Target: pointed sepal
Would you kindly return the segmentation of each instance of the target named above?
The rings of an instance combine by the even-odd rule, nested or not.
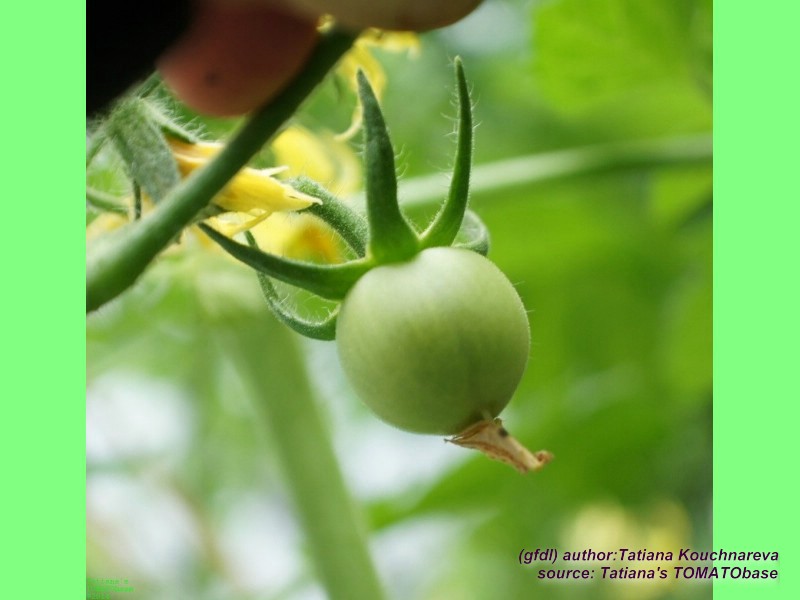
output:
[[[447,198],[442,207],[421,237],[422,247],[447,246],[452,244],[461,226],[467,208],[473,144],[473,124],[471,102],[461,59],[456,58],[455,67],[459,109],[458,114],[457,147],[453,173]]]
[[[343,299],[349,290],[363,274],[367,272],[372,265],[364,259],[351,261],[344,264],[322,265],[294,260],[266,253],[233,240],[205,224],[200,223],[199,227],[214,241],[235,258],[260,272],[284,282],[307,290],[324,298],[338,300]]]
[[[325,318],[315,321],[303,318],[287,307],[278,294],[269,276],[257,271],[256,274],[265,299],[270,310],[276,318],[299,334],[314,339],[325,341],[331,341],[335,339],[336,325],[338,314],[338,307]],[[245,234],[251,247],[258,249],[257,243],[253,235],[248,230]]]
[[[453,243],[453,247],[467,249],[478,253],[486,257],[490,247],[490,237],[489,230],[480,218],[472,210],[467,210],[464,217],[460,233],[464,240]]]
[[[323,187],[307,177],[298,177],[287,182],[296,190],[320,200],[320,204],[314,204],[303,211],[314,215],[330,226],[359,257],[364,257],[366,253],[368,240],[368,224],[362,215],[352,209]]]
[[[367,214],[370,232],[369,251],[379,264],[406,260],[419,251],[419,241],[416,234],[401,212],[398,203],[394,151],[378,101],[364,73],[360,70],[357,76],[364,121],[364,149]]]

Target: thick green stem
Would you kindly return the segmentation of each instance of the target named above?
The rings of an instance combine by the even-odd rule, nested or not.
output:
[[[296,337],[285,327],[265,315],[228,328],[224,349],[237,368],[246,385],[254,394],[258,409],[263,415],[279,461],[282,466],[318,575],[332,600],[382,599],[383,593],[368,550],[365,527],[347,490],[335,456],[327,427],[310,389]],[[252,348],[263,348],[263,352],[252,352]]]
[[[156,209],[140,220],[128,225],[90,254],[87,260],[87,311],[94,310],[117,296],[131,286],[156,256],[179,236],[181,232],[215,195],[278,130],[322,79],[329,70],[351,46],[355,35],[334,30],[323,37],[302,72],[269,104],[255,113],[245,125],[216,157],[204,168],[198,170],[172,190]]]
[[[682,137],[610,143],[512,158],[473,167],[470,186],[472,194],[491,191],[563,177],[582,175],[615,170],[709,163],[713,157],[711,135],[698,135],[689,137]],[[442,176],[437,174],[404,180],[401,184],[400,195],[404,206],[425,205],[440,198],[442,187]]]

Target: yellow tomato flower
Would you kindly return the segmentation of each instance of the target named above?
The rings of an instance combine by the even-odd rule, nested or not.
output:
[[[286,166],[266,169],[243,168],[211,201],[224,213],[209,219],[213,227],[230,237],[250,229],[263,250],[297,259],[334,263],[344,259],[342,241],[325,223],[311,215],[291,214],[322,201],[295,189],[277,178],[278,174],[289,177],[304,175],[322,183],[338,195],[349,195],[357,191],[361,184],[361,166],[352,149],[329,133],[318,135],[296,125],[284,130],[272,143],[271,150],[275,159]],[[213,158],[225,146],[215,142],[188,143],[167,137],[182,178],[187,176]],[[108,213],[98,216],[87,229],[87,238],[92,238],[125,224],[129,219],[122,215]],[[217,248],[207,237],[192,228],[202,246]],[[148,197],[142,196],[145,208],[153,207]]]
[[[276,137],[270,148],[276,160],[286,166],[269,169],[244,168],[214,199],[214,203],[227,213],[211,219],[214,228],[231,238],[248,229],[255,236],[260,248],[264,251],[297,259],[325,262],[339,262],[343,259],[341,243],[333,232],[326,224],[310,215],[294,214],[290,211],[300,210],[320,201],[297,190],[273,177],[279,174],[290,177],[302,174],[336,188],[338,193],[357,191],[360,184],[360,165],[349,147],[330,136],[326,143],[314,134],[299,126],[291,126]],[[181,174],[185,176],[212,158],[223,146],[218,143],[189,144],[170,139],[169,143],[173,151]],[[255,218],[245,219],[242,215],[249,215]]]
[[[98,214],[87,226],[86,231],[86,240],[92,240],[99,237],[105,233],[119,228],[128,223],[128,218],[120,214],[109,212]]]
[[[318,199],[298,191],[273,176],[287,168],[257,169],[245,166],[214,198],[213,203],[224,211],[250,214],[259,222],[275,212],[303,210],[311,205],[321,203]],[[180,173],[184,177],[205,164],[224,147],[221,143],[202,142],[191,144],[169,139]]]
[[[339,263],[345,260],[342,242],[330,227],[319,219],[310,214],[278,213],[250,230],[262,251],[295,259],[328,264]]]
[[[368,29],[356,41],[353,47],[344,57],[337,68],[337,72],[348,84],[351,89],[357,93],[357,71],[362,70],[368,79],[377,99],[380,100],[386,85],[387,78],[382,66],[371,53],[371,48],[378,48],[395,53],[406,52],[409,56],[414,57],[418,55],[420,47],[419,39],[413,32],[390,32],[377,29]],[[360,127],[363,119],[362,110],[360,104],[355,109],[350,127],[344,132],[338,135],[339,139],[346,140],[352,138]]]
[[[339,196],[350,196],[359,190],[362,182],[361,171],[361,163],[351,147],[328,132],[313,133],[299,125],[292,125],[279,134],[272,143],[270,147],[277,163],[288,167],[280,175],[287,177],[295,177],[304,175],[321,184]]]

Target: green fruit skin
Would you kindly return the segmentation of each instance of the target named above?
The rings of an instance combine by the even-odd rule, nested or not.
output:
[[[410,432],[450,435],[458,433],[479,420],[497,416],[508,403],[522,376],[527,362],[530,343],[529,325],[523,304],[512,284],[494,264],[477,253],[457,248],[433,248],[422,251],[408,262],[377,267],[365,274],[348,293],[341,307],[337,325],[337,344],[342,367],[360,398],[385,422]]]

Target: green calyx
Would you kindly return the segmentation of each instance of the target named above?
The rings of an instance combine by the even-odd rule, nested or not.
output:
[[[380,263],[398,262],[408,259],[419,251],[419,239],[411,226],[406,220],[401,211],[398,203],[394,151],[378,102],[363,72],[359,70],[358,77],[359,95],[363,109],[364,129],[364,151],[366,186],[366,199],[367,213],[370,231],[369,252]]]
[[[248,245],[238,243],[203,223],[200,227],[228,253],[257,271],[263,293],[268,305],[277,318],[299,333],[315,339],[334,340],[338,309],[319,321],[311,321],[296,314],[278,297],[271,278],[302,288],[327,299],[341,300],[362,276],[375,267],[408,261],[427,248],[452,245],[487,255],[489,244],[488,230],[477,216],[467,209],[473,140],[473,124],[470,98],[462,63],[456,58],[455,67],[458,102],[457,148],[454,169],[447,198],[427,228],[419,234],[404,216],[399,204],[394,151],[383,115],[376,97],[363,71],[358,73],[358,89],[363,112],[366,191],[366,216],[360,214],[319,185],[305,177],[291,180],[292,187],[321,201],[302,211],[315,215],[335,231],[356,257],[342,264],[322,265],[294,260],[261,251],[248,233]],[[455,241],[460,232],[462,240]]]
[[[471,106],[467,84],[461,61],[457,58],[455,63],[459,105],[457,139],[457,150],[448,198],[421,237],[421,244],[423,248],[452,245],[462,225],[467,208],[473,144],[473,124]],[[472,220],[480,221],[473,213]]]

